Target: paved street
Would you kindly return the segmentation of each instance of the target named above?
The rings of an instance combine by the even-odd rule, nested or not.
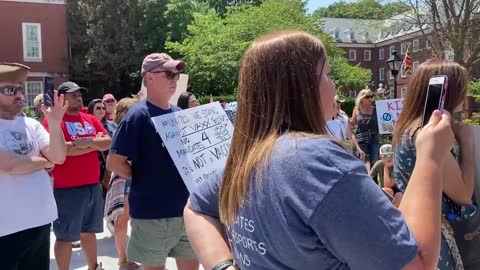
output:
[[[97,234],[98,248],[99,262],[101,262],[105,270],[118,270],[116,252],[114,241],[110,234],[106,228],[104,228],[104,233]],[[88,268],[85,261],[83,253],[81,249],[74,249],[72,256],[72,262],[69,269],[76,270],[87,270]],[[52,230],[51,235],[50,268],[52,270],[57,270],[56,262],[55,262],[53,249],[55,238]],[[169,258],[167,262],[167,270],[176,270],[177,268],[174,260]]]

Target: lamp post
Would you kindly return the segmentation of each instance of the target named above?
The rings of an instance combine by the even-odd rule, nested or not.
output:
[[[390,70],[394,80],[394,98],[397,98],[397,76],[403,62],[403,58],[402,60],[397,54],[397,51],[394,49],[392,52],[392,54],[387,61],[387,64]]]

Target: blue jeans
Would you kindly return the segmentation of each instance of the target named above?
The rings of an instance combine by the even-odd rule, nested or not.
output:
[[[368,143],[359,143],[359,145],[361,149],[365,154],[365,162],[370,161],[371,166],[372,166],[377,162],[379,158],[379,154],[380,144],[378,135],[374,135],[376,136],[372,136],[369,140]]]

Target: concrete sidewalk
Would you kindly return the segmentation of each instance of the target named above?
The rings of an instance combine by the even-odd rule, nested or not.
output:
[[[117,257],[115,245],[114,241],[112,237],[106,227],[104,225],[104,233],[97,234],[98,252],[98,261],[102,263],[104,270],[118,270],[117,261]],[[70,266],[70,269],[75,270],[88,270],[84,256],[83,252],[80,247],[79,249],[73,249],[72,258]],[[50,234],[51,243],[50,254],[50,270],[57,270],[57,267],[54,255],[53,246],[54,248],[55,237],[52,230]],[[174,259],[168,258],[166,266],[168,270],[177,270],[177,268]]]

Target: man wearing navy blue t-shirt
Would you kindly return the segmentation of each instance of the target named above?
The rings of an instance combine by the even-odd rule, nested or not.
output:
[[[107,163],[107,168],[124,178],[132,180],[129,196],[131,223],[132,230],[127,250],[127,260],[143,264],[145,270],[165,270],[166,257],[172,257],[176,258],[178,270],[198,270],[198,262],[186,235],[183,217],[183,210],[189,194],[167,150],[155,128],[150,118],[180,110],[177,106],[169,104],[169,100],[175,92],[180,73],[186,67],[184,62],[173,59],[165,53],[152,53],[145,58],[142,65],[142,77],[147,89],[147,98],[131,108],[126,116],[119,126],[115,134]]]

